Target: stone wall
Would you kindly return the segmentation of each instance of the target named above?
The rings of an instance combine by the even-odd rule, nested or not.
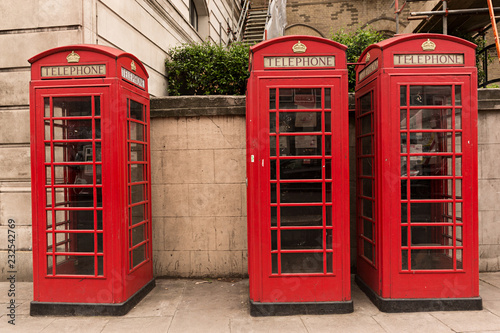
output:
[[[152,100],[151,107],[152,211],[154,272],[156,276],[179,276],[183,277],[206,276],[242,276],[247,274],[247,256],[245,162],[245,97],[199,97],[170,97]]]
[[[479,212],[479,265],[480,271],[500,271],[500,169],[498,163],[500,159],[500,89],[479,89],[478,145],[478,170],[479,200],[478,204]]]

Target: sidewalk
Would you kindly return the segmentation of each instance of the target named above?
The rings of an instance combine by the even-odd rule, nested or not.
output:
[[[355,309],[352,314],[315,316],[309,315],[278,317],[250,317],[248,306],[248,280],[224,280],[157,279],[157,286],[136,307],[123,317],[29,317],[29,304],[32,298],[32,283],[22,282],[16,283],[16,326],[8,325],[7,308],[9,299],[7,282],[0,282],[0,332],[104,332],[142,332],[146,333],[163,332],[175,333],[204,332],[246,332],[365,332],[369,333],[388,332],[500,332],[500,273],[480,273],[480,294],[483,299],[484,311],[458,312],[433,312],[390,314],[380,312],[359,289],[354,282],[352,286],[352,297]]]

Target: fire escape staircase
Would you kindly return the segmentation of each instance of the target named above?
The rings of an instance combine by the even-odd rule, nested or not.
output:
[[[260,42],[264,40],[265,27],[268,16],[268,8],[264,6],[250,6],[250,0],[246,0],[243,5],[240,19],[238,23],[238,29],[236,35],[237,40],[242,42],[246,44],[252,45]]]

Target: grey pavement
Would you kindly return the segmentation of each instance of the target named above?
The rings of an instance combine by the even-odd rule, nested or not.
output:
[[[121,317],[29,317],[29,305],[32,298],[32,282],[16,282],[16,311],[15,326],[9,325],[7,313],[9,282],[0,282],[0,332],[100,332],[104,333],[117,332],[143,332],[147,333],[160,332],[222,332],[241,333],[252,332],[364,332],[370,333],[385,332],[500,332],[500,273],[480,273],[480,294],[483,299],[484,311],[428,312],[392,314],[380,312],[359,289],[354,282],[352,286],[352,295],[355,311],[350,314],[328,315],[302,315],[279,317],[250,317],[249,312],[248,279],[157,279],[157,285],[139,304],[126,315]]]

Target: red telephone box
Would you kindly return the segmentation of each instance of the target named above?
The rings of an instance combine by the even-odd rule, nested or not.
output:
[[[247,180],[248,250],[251,314],[257,316],[302,313],[344,313],[353,311],[350,293],[349,236],[348,106],[345,46],[322,38],[307,36],[288,36],[265,41],[250,49],[250,74],[247,93]]]
[[[30,90],[33,243],[34,300],[31,304],[31,315],[123,315],[153,288],[151,229],[149,127],[149,99],[147,83],[148,75],[142,63],[132,55],[109,47],[94,45],[73,45],[48,50],[30,59],[32,66]]]
[[[358,235],[357,282],[382,312],[399,312],[443,310],[477,310],[483,307],[479,296],[477,194],[477,74],[475,64],[475,45],[456,37],[434,34],[399,35],[368,47],[359,59],[366,64],[357,66],[356,109],[357,197],[357,231]]]

